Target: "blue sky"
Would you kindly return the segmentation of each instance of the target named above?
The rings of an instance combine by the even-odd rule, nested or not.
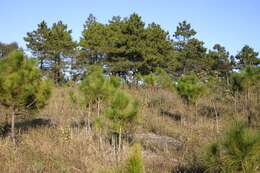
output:
[[[21,46],[25,48],[25,44],[23,38],[27,32],[36,29],[37,24],[44,20],[50,25],[54,22],[61,20],[69,26],[73,31],[73,36],[75,40],[79,40],[84,23],[90,12],[101,22],[106,22],[114,16],[118,15],[125,17],[134,12],[142,16],[143,20],[147,23],[155,22],[159,24],[166,30],[173,34],[178,23],[183,20],[186,20],[192,24],[193,28],[198,32],[197,37],[205,42],[206,48],[211,48],[215,43],[219,43],[226,47],[232,54],[236,54],[245,44],[252,46],[255,50],[260,51],[260,1],[258,0],[169,0],[0,0],[0,41],[7,43],[15,41]]]

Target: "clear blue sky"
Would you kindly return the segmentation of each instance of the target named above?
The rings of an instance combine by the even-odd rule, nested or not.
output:
[[[118,15],[125,17],[134,12],[142,16],[143,20],[147,23],[155,22],[159,24],[166,30],[173,34],[178,23],[183,20],[189,21],[198,33],[197,37],[205,42],[206,48],[211,48],[215,43],[219,43],[226,47],[233,54],[240,50],[243,45],[248,44],[260,52],[260,0],[168,0],[0,0],[0,41],[6,43],[16,41],[20,46],[25,47],[23,39],[27,32],[36,29],[37,24],[43,20],[47,21],[49,25],[56,21],[61,20],[69,26],[73,31],[73,36],[75,40],[79,39],[82,29],[83,24],[90,13],[94,14],[100,22],[106,22],[113,16]]]

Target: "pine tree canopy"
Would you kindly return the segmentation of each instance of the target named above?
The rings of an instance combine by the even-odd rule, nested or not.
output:
[[[36,62],[31,59],[27,59],[21,51],[15,51],[11,53],[5,58],[0,61],[0,103],[5,106],[10,107],[17,109],[21,109],[30,110],[38,109],[44,106],[47,100],[50,95],[50,83],[47,81],[42,79],[41,71],[37,67]]]

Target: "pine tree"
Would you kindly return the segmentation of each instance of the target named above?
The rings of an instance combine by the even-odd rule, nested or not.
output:
[[[148,74],[150,75],[138,76],[141,78],[138,80],[143,80],[145,85],[146,86],[154,88],[161,88],[166,89],[172,91],[174,91],[174,87],[175,88],[173,80],[167,72],[161,68],[156,68],[155,72],[153,73]]]
[[[18,47],[17,43],[14,42],[14,43],[7,44],[3,43],[0,42],[0,58],[7,56],[10,52],[11,52],[18,49]]]
[[[236,56],[235,58],[237,59],[238,63],[238,68],[241,69],[242,69],[248,66],[257,67],[260,63],[260,59],[258,57],[259,53],[254,51],[255,50],[247,45],[246,44]]]
[[[48,43],[48,39],[50,32],[50,28],[48,28],[47,23],[44,21],[43,21],[37,26],[37,30],[31,31],[33,32],[28,32],[26,37],[24,37],[25,42],[27,43],[26,46],[31,50],[33,55],[39,59],[40,63],[40,69],[43,71],[46,65],[46,63],[50,60],[47,58],[51,58],[49,56]]]
[[[77,44],[73,40],[71,35],[72,31],[68,29],[68,26],[61,21],[53,24],[51,28],[48,27],[45,21],[42,21],[38,26],[37,30],[27,33],[27,36],[23,39],[27,42],[27,46],[32,52],[40,61],[40,68],[43,69],[46,67],[49,71],[51,76],[56,84],[61,84],[64,78],[64,71],[66,64],[65,58],[71,57]]]
[[[209,70],[208,73],[209,74],[213,76],[217,77],[220,79],[226,80],[226,84],[229,85],[229,80],[230,74],[232,70],[232,65],[230,60],[229,59],[229,52],[226,51],[225,47],[224,47],[219,44],[215,44],[213,47],[213,50],[210,50],[207,56],[209,57],[207,57],[209,64],[210,68],[207,70]]]
[[[93,108],[93,106],[96,106],[96,110],[97,110],[96,114],[93,119],[94,119],[96,129],[98,130],[100,142],[100,147],[102,147],[101,142],[102,144],[102,135],[101,133],[104,128],[104,117],[102,113],[102,109],[104,105],[108,105],[109,101],[113,98],[115,92],[120,88],[121,84],[121,82],[119,78],[114,76],[106,77],[103,72],[103,68],[102,67],[93,65],[95,66],[90,66],[86,75],[80,84],[80,94],[78,97],[84,109],[88,107],[88,129],[89,127],[89,120],[91,116],[91,111]],[[75,100],[75,96],[73,94],[72,96],[72,100]]]
[[[148,26],[145,30],[144,44],[141,48],[142,48],[143,61],[141,67],[137,70],[143,74],[148,74],[152,72],[155,72],[157,68],[160,68],[170,70],[174,69],[176,65],[175,64],[176,58],[174,57],[174,53],[172,47],[172,43],[169,36],[169,33],[162,29],[160,25],[158,24],[152,23],[148,25]],[[138,39],[142,40],[142,37]]]
[[[11,116],[12,120],[11,127],[11,134],[14,143],[15,141],[15,118],[21,111],[26,110],[30,111],[37,110],[45,106],[46,102],[50,95],[50,83],[42,78],[41,74],[36,65],[34,60],[27,59],[21,51],[16,51],[11,53],[4,59],[0,60],[0,103],[9,109]]]
[[[75,93],[71,93],[71,98],[73,102],[79,102],[83,109],[88,109],[88,122],[91,115],[91,111],[95,106],[96,110],[96,115],[94,118],[97,122],[96,126],[102,126],[98,123],[102,123],[99,121],[103,118],[101,117],[102,109],[102,104],[107,104],[109,100],[113,97],[113,95],[116,91],[121,85],[121,82],[119,78],[114,76],[106,77],[104,73],[103,72],[103,68],[99,67],[101,66],[91,65],[93,66],[89,66],[87,73],[83,80],[81,82],[79,86],[79,91],[78,95]]]
[[[175,71],[178,77],[184,74],[195,73],[200,74],[200,78],[206,77],[204,73],[208,72],[209,68],[208,60],[206,54],[207,50],[204,46],[204,42],[199,40],[195,38],[196,32],[191,26],[190,24],[185,21],[183,21],[177,26],[176,31],[174,35],[175,40],[174,40],[173,44],[175,51],[176,55],[175,55],[177,60],[175,61],[177,62]]]
[[[97,22],[96,18],[91,14],[90,14],[86,22],[85,21],[84,29],[82,32],[82,36],[80,39],[79,45],[81,46],[80,53],[78,57],[77,58],[78,65],[87,64],[95,64],[99,63],[104,59],[105,53],[105,47],[107,40],[107,33],[105,25],[101,24],[102,23]]]
[[[132,13],[129,18],[122,18],[118,16],[117,17],[113,17],[111,21],[109,21],[109,25],[107,25],[107,29],[108,39],[106,51],[107,55],[106,61],[108,64],[111,72],[120,76],[126,75],[129,70],[136,71],[140,67],[143,60],[143,56],[141,51],[143,50],[144,46],[144,42],[140,38],[144,37],[144,23],[139,15],[135,13]]]
[[[183,21],[179,23],[173,36],[177,41],[175,44],[175,48],[178,50],[182,50],[190,39],[192,39],[197,33],[191,26],[191,24],[186,21]]]
[[[59,22],[53,24],[51,28],[51,31],[49,35],[48,44],[48,49],[51,55],[52,67],[53,78],[56,84],[60,84],[63,81],[64,77],[64,70],[66,66],[66,63],[65,58],[72,57],[76,44],[73,40],[71,35],[72,31],[68,29],[68,26],[61,21],[57,21]]]
[[[129,18],[122,18],[119,16],[114,16],[106,25],[98,22],[92,17],[87,20],[80,42],[82,48],[83,56],[81,53],[80,59],[86,62],[106,64],[111,73],[121,76],[125,76],[129,71],[138,72],[144,75],[154,72],[157,67],[165,68],[173,68],[175,60],[170,38],[168,33],[162,29],[160,25],[154,23],[150,24],[146,28],[141,16],[133,12]]]

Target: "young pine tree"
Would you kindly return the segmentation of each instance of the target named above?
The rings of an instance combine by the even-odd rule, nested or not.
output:
[[[161,68],[157,68],[156,70],[157,76],[158,74],[158,79],[159,85],[161,88],[166,89],[173,92],[175,89],[173,80],[166,71]]]
[[[144,78],[144,82],[147,87],[151,88],[155,88],[158,84],[158,79],[159,81],[158,76],[154,75],[156,74],[150,73],[152,74],[146,75],[142,78]]]
[[[36,64],[33,60],[27,59],[21,51],[14,51],[5,58],[0,61],[0,104],[6,106],[10,110],[11,120],[12,118],[11,125],[11,137],[15,143],[15,130],[14,132],[15,124],[15,118],[19,113],[21,111],[28,110],[26,111],[38,110],[43,107],[44,107],[51,93],[50,83],[47,81],[42,79],[41,73]]]
[[[177,90],[180,96],[185,99],[188,103],[195,103],[197,98],[201,95],[204,90],[204,86],[203,84],[195,74],[191,74],[189,75],[183,75],[178,81],[176,85]]]
[[[97,66],[91,66],[88,73],[81,83],[80,86],[80,91],[82,95],[83,99],[83,103],[88,106],[92,107],[93,104],[96,104],[97,108],[97,117],[101,116],[100,115],[101,109],[101,103],[107,101],[120,86],[120,82],[118,78],[114,77],[106,78],[103,73],[103,69],[101,67]]]
[[[259,131],[255,131],[246,127],[244,123],[239,122],[234,124],[232,128],[227,132],[224,138],[220,141],[211,145],[208,150],[206,154],[205,161],[208,168],[208,172],[234,173],[256,173],[260,171],[260,138]]]
[[[234,93],[235,94],[239,93],[243,98],[244,96],[243,103],[245,106],[245,111],[248,123],[248,126],[257,125],[257,113],[253,112],[255,108],[257,110],[259,99],[257,99],[258,96],[259,98],[260,75],[260,67],[256,67],[248,66],[238,72],[234,72],[231,76],[231,88]],[[254,101],[253,102],[254,98],[256,98],[256,101]]]
[[[205,88],[204,85],[195,74],[191,73],[193,74],[187,75],[183,75],[178,81],[176,85],[177,91],[180,96],[189,104],[194,104],[195,106],[195,118],[197,118],[198,111],[197,108],[197,99],[205,92]]]
[[[83,109],[88,109],[88,115],[87,119],[88,123],[88,129],[90,128],[89,125],[92,110],[95,109],[96,111],[96,115],[92,118],[99,133],[100,147],[101,147],[102,140],[102,136],[101,132],[102,132],[104,116],[101,116],[103,106],[108,104],[109,101],[120,86],[121,84],[119,78],[111,76],[112,77],[106,77],[103,72],[102,68],[98,66],[90,66],[87,74],[83,80],[80,84],[79,89],[79,94],[78,98]],[[77,99],[72,95],[72,100],[73,100]]]
[[[135,125],[136,125],[138,118],[139,103],[129,95],[125,92],[120,90],[115,93],[115,95],[112,100],[111,106],[105,111],[105,115],[109,122],[110,129],[111,129],[113,134],[117,134],[118,138],[118,148],[116,149],[120,150],[121,149],[122,141],[122,134]]]
[[[144,168],[142,156],[141,150],[141,146],[139,144],[135,144],[131,149],[131,152],[129,153],[127,165],[127,172],[130,173],[144,173]]]

